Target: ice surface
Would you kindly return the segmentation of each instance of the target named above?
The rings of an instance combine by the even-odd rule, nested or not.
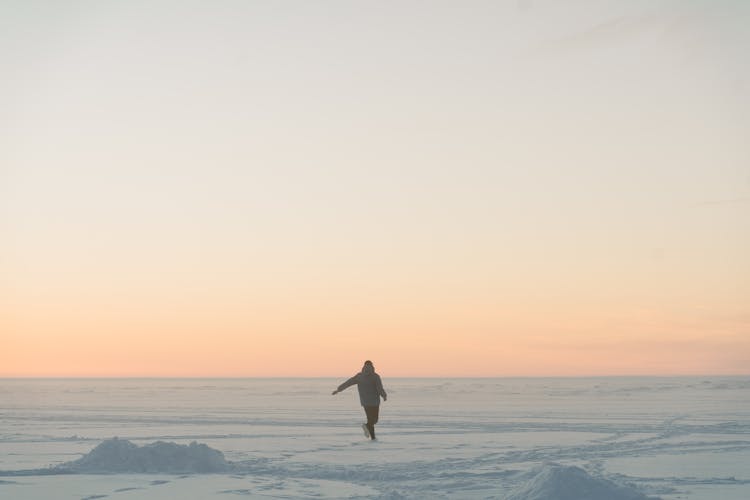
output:
[[[57,466],[59,470],[81,473],[120,473],[124,472],[135,473],[211,473],[227,471],[229,466],[222,452],[194,441],[187,445],[182,445],[171,442],[158,441],[140,447],[127,440],[114,438],[102,442],[80,459]]]
[[[606,479],[593,477],[581,468],[574,466],[566,466],[558,464],[546,464],[529,472],[529,480],[515,489],[507,496],[505,500],[647,500],[647,497],[638,491],[630,487],[618,485]]]
[[[377,443],[364,439],[360,426],[365,417],[355,393],[329,396],[341,379],[72,379],[0,380],[0,498],[18,500],[93,498],[97,495],[130,500],[260,498],[340,498],[468,500],[518,498],[529,499],[552,492],[563,495],[565,487],[618,486],[665,500],[748,500],[750,488],[750,377],[725,377],[514,379],[399,379],[383,377],[390,397],[381,409]],[[199,443],[223,455],[224,468],[207,475],[208,467],[174,457],[203,449]],[[543,468],[552,462],[564,468],[557,471]],[[616,497],[609,487],[604,500]]]

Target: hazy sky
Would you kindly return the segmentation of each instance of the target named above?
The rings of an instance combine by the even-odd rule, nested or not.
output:
[[[750,366],[750,27],[750,2],[742,1],[266,1],[1,1],[0,6],[0,376],[192,375],[199,376],[348,375],[369,357],[384,375],[538,375],[747,373]]]

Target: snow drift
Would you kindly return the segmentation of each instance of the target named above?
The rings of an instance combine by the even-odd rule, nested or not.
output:
[[[553,463],[544,465],[531,471],[526,482],[513,490],[506,498],[506,500],[651,500],[633,488],[618,485],[606,479],[593,477],[581,468],[573,466],[565,466]]]
[[[87,454],[77,460],[60,465],[58,468],[67,472],[84,473],[109,473],[113,472],[150,473],[209,473],[226,471],[230,467],[222,452],[194,441],[188,445],[182,445],[171,442],[158,441],[140,447],[130,441],[113,438],[102,442]]]

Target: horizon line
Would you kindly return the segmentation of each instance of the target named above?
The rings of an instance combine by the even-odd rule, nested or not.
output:
[[[63,375],[36,376],[32,375],[22,376],[11,376],[0,375],[0,380],[134,380],[173,380],[177,379],[190,380],[204,380],[208,379],[219,380],[277,379],[336,379],[340,378],[345,375],[318,375],[314,376],[298,375],[263,376],[185,376],[179,375],[169,376],[129,375],[122,376],[112,375],[69,376]],[[443,376],[439,375],[406,376],[402,375],[386,376],[390,379],[571,379],[594,378],[680,378],[717,377],[750,377],[750,373],[742,374],[708,374],[636,374],[584,375],[447,375]]]

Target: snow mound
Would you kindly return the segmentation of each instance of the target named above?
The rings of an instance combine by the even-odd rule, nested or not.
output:
[[[229,466],[222,452],[196,442],[186,445],[182,445],[171,442],[158,441],[140,447],[130,441],[113,438],[102,442],[87,454],[77,460],[63,464],[58,469],[80,473],[101,473],[120,472],[143,473],[206,473],[227,471]]]
[[[618,485],[606,479],[593,477],[581,468],[573,466],[565,466],[553,463],[544,465],[531,471],[528,481],[511,491],[505,500],[649,500],[649,498],[633,488]]]

